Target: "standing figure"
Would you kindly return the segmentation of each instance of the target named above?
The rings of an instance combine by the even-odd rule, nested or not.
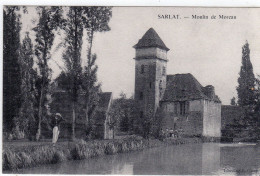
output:
[[[53,136],[52,143],[54,147],[56,143],[57,142],[60,131],[60,123],[63,121],[65,121],[61,115],[60,113],[56,113],[53,117],[51,122],[53,129]]]
[[[174,132],[172,127],[169,131],[170,137],[174,137]]]

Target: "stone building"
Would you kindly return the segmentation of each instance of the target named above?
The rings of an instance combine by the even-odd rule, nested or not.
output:
[[[164,113],[164,117],[162,117],[162,129],[171,129],[175,130],[182,129],[183,133],[187,135],[199,135],[207,137],[221,137],[221,102],[215,92],[214,87],[210,85],[203,87],[191,73],[185,74],[167,75],[167,71],[166,69],[168,60],[167,57],[167,53],[169,50],[154,29],[150,28],[138,42],[134,47],[136,51],[135,62],[135,99],[138,103],[140,110],[139,114],[140,118],[149,118],[155,115],[155,114],[160,107]]]
[[[98,105],[96,108],[92,121],[93,133],[94,137],[100,139],[114,139],[114,130],[110,126],[110,122],[111,118],[109,112],[111,106],[112,100],[112,92],[104,92],[99,94],[99,98]],[[65,118],[66,122],[61,124],[61,137],[69,138],[71,134],[72,114],[72,104],[66,91],[64,91],[57,88],[52,97],[52,101],[50,107],[52,113],[59,113]],[[84,100],[85,98],[83,94],[80,94],[77,105],[76,111],[77,113],[75,131],[76,137],[80,138],[85,136],[85,125],[84,127],[85,119],[85,113]]]

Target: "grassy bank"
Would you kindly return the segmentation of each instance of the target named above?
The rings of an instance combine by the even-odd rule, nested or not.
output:
[[[140,150],[147,148],[155,147],[165,145],[174,145],[188,143],[197,143],[201,141],[197,138],[183,139],[168,139],[163,142],[156,139],[147,140],[140,137],[129,137],[124,139],[106,140],[99,140],[86,142],[86,141],[81,140],[74,142],[62,142],[58,143],[56,147],[52,147],[51,143],[43,143],[40,145],[10,145],[4,145],[3,152],[3,171],[8,170],[13,170],[30,167],[39,166],[43,164],[53,164],[69,160],[79,160],[105,155],[109,155],[126,152]]]
[[[56,147],[52,147],[51,143],[47,143],[39,145],[23,145],[19,146],[13,145],[4,145],[3,150],[3,170],[12,170],[29,167],[38,166],[44,164],[53,164],[68,160],[80,160],[103,155],[107,155],[126,152],[132,151],[139,150],[146,148],[155,147],[163,144],[158,140],[145,140],[139,137],[130,137],[125,139],[108,140],[104,140],[90,141],[88,142],[81,140],[74,142],[68,142],[58,143]]]

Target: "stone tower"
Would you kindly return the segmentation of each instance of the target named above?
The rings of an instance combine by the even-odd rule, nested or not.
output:
[[[150,28],[143,36],[134,47],[136,49],[135,62],[135,99],[138,103],[140,112],[140,118],[146,117],[151,117],[155,115],[156,111],[159,106],[159,103],[163,96],[166,86],[166,77],[167,55],[167,51],[169,50],[154,29]]]

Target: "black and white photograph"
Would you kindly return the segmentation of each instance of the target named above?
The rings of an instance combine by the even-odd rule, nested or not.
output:
[[[127,6],[53,5],[7,5],[2,6],[2,47],[2,145],[2,174],[15,174],[114,175],[248,175],[256,176],[260,174],[260,7],[225,7]]]

